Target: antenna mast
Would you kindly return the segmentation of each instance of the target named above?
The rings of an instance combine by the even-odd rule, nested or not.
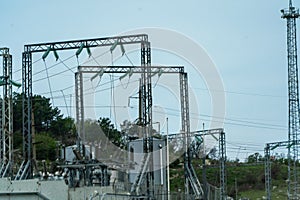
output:
[[[288,71],[288,96],[289,108],[288,127],[289,125],[288,134],[288,189],[288,199],[298,199],[297,195],[298,191],[298,174],[297,170],[298,154],[298,147],[300,146],[295,143],[300,137],[299,131],[300,127],[299,120],[299,99],[298,76],[297,51],[296,28],[296,20],[299,16],[299,9],[292,6],[292,0],[289,0],[289,8],[281,10],[282,15],[281,17],[287,20],[287,37]]]

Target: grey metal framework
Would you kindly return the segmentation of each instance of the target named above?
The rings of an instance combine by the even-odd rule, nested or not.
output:
[[[150,56],[150,44],[148,41],[148,36],[145,34],[139,34],[137,35],[133,35],[110,37],[100,38],[81,40],[77,40],[57,42],[45,43],[33,44],[29,44],[24,46],[24,51],[22,55],[22,81],[23,103],[22,102],[23,111],[23,161],[15,178],[15,180],[27,179],[32,178],[32,167],[33,169],[32,160],[32,115],[31,116],[32,108],[32,54],[40,52],[48,52],[53,51],[53,52],[65,50],[80,49],[86,48],[88,50],[93,47],[113,46],[117,44],[121,45],[126,44],[141,44],[141,60],[142,66],[146,66],[150,65],[151,60]],[[151,91],[148,90],[149,86],[144,88],[144,93],[146,94],[144,113],[147,117],[144,116],[144,124],[151,124],[148,119],[151,119],[151,108],[148,107],[151,106]],[[151,84],[149,78],[143,82],[147,85]],[[144,79],[147,77],[145,74]]]
[[[285,147],[289,149],[293,147],[293,146],[297,146],[300,145],[300,140],[296,140],[292,141],[283,141],[279,142],[267,143],[265,149],[264,148],[265,156],[265,186],[267,198],[269,200],[271,200],[271,189],[272,185],[271,168],[271,160],[270,151],[280,147]],[[297,195],[292,197],[289,192],[288,195],[288,199],[299,199],[299,197]],[[288,170],[292,170],[294,169],[290,169]],[[288,184],[290,184],[289,182]]]
[[[226,146],[225,133],[222,131],[219,136],[219,153],[220,159],[219,157],[220,167],[220,186],[221,190],[220,195],[220,200],[226,200],[227,198],[227,186],[226,169]]]
[[[299,99],[298,76],[297,51],[296,32],[296,20],[299,16],[299,9],[295,8],[292,4],[292,0],[289,0],[289,8],[281,10],[282,14],[281,17],[287,20],[287,43],[288,65],[288,85],[289,107],[289,120],[288,124],[289,128],[288,137],[289,142],[292,143],[298,140],[300,135],[299,108]],[[299,177],[296,165],[298,161],[299,151],[298,153],[299,145],[293,145],[288,148],[288,181],[288,199],[298,199],[297,195],[299,191],[298,181]]]
[[[219,128],[215,129],[212,129],[195,131],[191,131],[190,134],[190,141],[192,141],[189,148],[192,155],[194,153],[198,154],[199,152],[197,151],[203,143],[203,136],[209,135],[219,142],[219,148],[218,146],[219,153],[219,157],[220,177],[220,195],[219,199],[221,200],[225,200],[227,197],[227,187],[226,166],[226,146],[225,133],[223,128]],[[183,138],[180,134],[170,134],[169,137],[170,142],[171,140],[178,139],[178,137]],[[202,139],[201,143],[195,144],[194,140],[195,141],[198,140],[194,138],[199,137]],[[198,147],[191,147],[195,145]],[[218,135],[218,137],[216,136],[214,135]],[[193,152],[196,150],[197,152]]]
[[[78,66],[78,72],[75,73],[75,90],[76,106],[76,118],[80,132],[80,136],[84,139],[85,138],[84,125],[84,119],[83,80],[83,74],[93,73],[94,74],[114,73],[131,74],[140,74],[143,76],[145,73],[145,66]],[[139,122],[142,127],[146,128],[144,133],[144,156],[139,174],[138,174],[134,183],[131,188],[130,194],[139,195],[141,185],[146,180],[147,193],[150,197],[154,195],[153,184],[154,182],[152,172],[153,174],[153,169],[148,169],[152,160],[152,136],[149,129],[148,131],[149,123],[147,126],[145,123],[145,112],[150,112],[145,110],[145,98],[145,93],[142,93],[142,103],[141,107],[144,108],[140,113],[142,117],[142,122]],[[184,69],[183,67],[171,66],[166,67],[164,66],[147,66],[147,76],[150,76],[155,73],[172,73],[179,74],[183,73]],[[151,105],[148,100],[148,106],[152,106],[152,96],[152,94],[150,98],[146,96],[146,97],[151,100]],[[153,119],[148,116],[148,120]],[[151,89],[151,84],[150,87],[148,82],[147,84]],[[146,89],[142,87],[142,91]]]
[[[83,98],[84,94],[83,89],[83,74],[102,74],[106,73],[133,74],[143,74],[144,72],[144,67],[142,66],[80,66],[79,65],[78,70],[75,74],[75,91],[76,113],[76,117],[78,133],[79,135],[82,139],[82,141],[85,141],[84,120],[84,102]],[[150,72],[153,73],[174,73],[176,74],[181,73],[185,70],[184,69],[183,67],[173,66],[150,66]]]
[[[191,140],[189,110],[188,84],[188,80],[187,73],[181,73],[180,76],[180,83],[181,115],[181,130],[184,136],[183,144],[184,148],[184,162],[185,184],[185,188],[186,194],[190,194],[190,193],[194,194],[195,198],[199,199],[203,198],[204,193],[195,171],[192,165],[191,160],[192,158],[190,148]]]
[[[1,122],[0,139],[0,148],[1,156],[0,177],[5,177],[12,176],[12,168],[13,160],[12,156],[13,146],[13,117],[12,94],[12,85],[10,82],[12,79],[12,55],[10,55],[8,48],[0,48],[0,54],[3,58],[3,75],[1,78],[4,83],[2,84],[3,90],[3,94],[0,124]]]
[[[155,73],[179,74],[180,85],[181,107],[181,117],[185,151],[185,171],[189,171],[185,174],[186,194],[192,193],[197,198],[202,198],[203,194],[202,188],[194,170],[191,164],[191,155],[189,147],[190,141],[190,129],[189,112],[188,101],[189,103],[188,94],[188,86],[187,73],[184,72],[184,67],[180,66],[147,66],[148,72],[148,77]],[[77,122],[83,122],[84,120],[83,113],[84,115],[83,98],[83,82],[82,73],[123,73],[132,74],[130,73],[144,74],[144,66],[79,66],[78,71],[75,76],[76,90],[76,112]],[[145,179],[148,180],[146,167],[150,165],[152,155],[151,151],[143,151],[145,152],[140,171],[131,189],[131,194],[138,194],[140,185],[142,184]],[[151,136],[152,135],[148,134],[147,138],[143,138],[151,141]],[[80,126],[82,131],[84,131],[82,123]],[[145,98],[143,94],[141,98]],[[82,137],[85,137],[83,132]],[[151,143],[149,142],[145,142],[146,144]],[[148,191],[149,194],[153,191]],[[152,171],[150,168],[148,171]],[[150,190],[146,185],[147,189]],[[151,176],[151,180],[153,180]],[[152,102],[152,96],[151,99]]]

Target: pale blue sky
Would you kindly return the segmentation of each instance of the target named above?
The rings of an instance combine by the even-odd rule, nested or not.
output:
[[[0,16],[1,20],[0,45],[8,47],[13,55],[14,71],[21,68],[21,55],[24,44],[75,39],[82,39],[115,35],[133,29],[145,27],[156,27],[170,29],[181,33],[191,38],[205,49],[217,67],[223,80],[226,93],[226,118],[224,127],[227,135],[228,150],[231,159],[238,155],[242,158],[257,151],[263,152],[264,143],[287,139],[287,76],[286,53],[286,22],[280,18],[280,10],[288,5],[288,1],[270,0],[231,0],[221,1],[217,0],[163,1],[128,0],[124,1],[112,0],[108,1],[92,0],[83,1],[67,0],[62,1],[54,0],[29,0],[23,1],[11,0],[1,2],[1,9]],[[204,99],[207,92],[199,87],[194,90],[202,94]],[[203,108],[202,119],[207,120],[204,116],[210,114]],[[271,128],[262,128],[263,124],[272,124]],[[14,75],[20,78],[20,71]],[[182,62],[177,65],[186,64]]]

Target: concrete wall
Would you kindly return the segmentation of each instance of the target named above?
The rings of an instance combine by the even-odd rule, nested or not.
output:
[[[16,200],[20,199],[25,200],[44,200],[49,199],[58,200],[82,200],[89,199],[94,196],[97,197],[93,199],[97,199],[105,194],[114,193],[112,187],[90,187],[68,188],[68,187],[63,180],[55,181],[40,181],[36,179],[17,181],[11,181],[7,179],[0,179],[0,199],[7,200]]]

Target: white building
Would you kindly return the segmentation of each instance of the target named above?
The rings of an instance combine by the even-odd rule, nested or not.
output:
[[[148,170],[149,170],[153,169],[154,173],[154,175],[155,195],[164,194],[168,193],[167,192],[167,156],[167,151],[166,140],[162,139],[153,138],[153,162],[149,161],[148,164]],[[128,148],[129,152],[129,154],[128,159],[131,166],[129,170],[129,181],[132,185],[134,183],[137,176],[140,171],[143,164],[144,155],[143,150],[143,139],[139,139],[129,142]]]

